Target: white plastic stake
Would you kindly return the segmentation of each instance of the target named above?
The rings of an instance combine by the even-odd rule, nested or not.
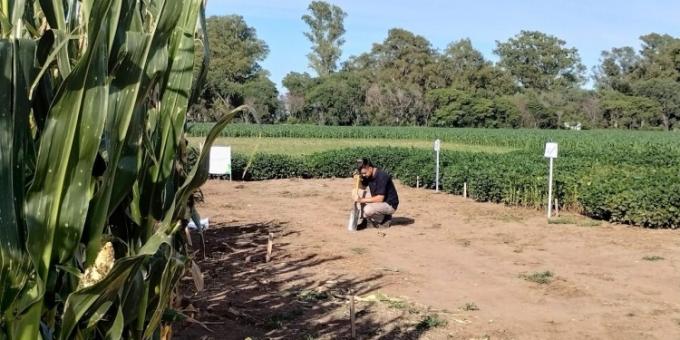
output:
[[[466,198],[467,198],[467,182],[464,182],[463,191],[463,197]]]
[[[549,167],[548,200],[547,216],[549,220],[552,215],[552,198],[553,188],[552,190],[553,184],[553,166],[554,160],[558,155],[558,144],[553,142],[547,142],[545,148],[545,152],[544,157],[549,158]]]
[[[440,157],[441,141],[442,140],[438,139],[434,142],[434,149],[436,153],[436,184],[435,186],[436,192],[439,192],[439,188],[440,170]]]
[[[549,173],[548,194],[548,206],[547,215],[548,219],[550,219],[552,214],[552,196],[553,176],[553,162],[554,158],[549,158]]]

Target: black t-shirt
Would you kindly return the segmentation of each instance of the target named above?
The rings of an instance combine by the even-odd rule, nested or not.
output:
[[[373,177],[367,180],[363,180],[363,184],[368,186],[370,190],[372,196],[383,195],[384,197],[384,201],[395,209],[398,207],[399,203],[398,195],[395,187],[391,177],[389,174],[379,169],[375,169]]]

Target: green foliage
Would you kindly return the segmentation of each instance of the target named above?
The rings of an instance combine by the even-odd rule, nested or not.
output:
[[[262,154],[258,153],[252,156],[247,156],[235,154],[232,161],[232,174],[234,178],[246,180],[264,180],[301,177],[307,175],[306,167],[304,163],[301,159],[291,156],[275,154]]]
[[[495,53],[501,58],[497,64],[487,61],[468,39],[455,40],[440,54],[425,37],[401,28],[391,28],[382,42],[374,44],[370,51],[350,58],[343,64],[341,77],[326,79],[336,68],[322,67],[317,78],[293,72],[286,76],[283,83],[289,92],[283,96],[283,112],[280,121],[326,125],[372,125],[474,127],[520,127],[548,129],[577,127],[586,128],[670,129],[678,128],[680,63],[675,56],[680,54],[680,40],[666,35],[650,34],[642,37],[643,49],[639,55],[630,47],[616,48],[602,53],[602,64],[593,71],[598,91],[610,91],[605,93],[580,88],[586,79],[585,69],[575,48],[566,47],[566,42],[554,36],[535,31],[522,31],[505,42],[497,42]],[[324,38],[318,31],[328,30],[333,11],[328,4],[315,2],[309,7],[317,6],[313,14],[304,17],[313,29],[305,34],[314,41]],[[322,60],[315,57],[313,65]],[[320,45],[315,45],[315,56]]]
[[[166,1],[100,0],[96,1],[4,1],[0,6],[4,13],[10,4],[13,8],[10,26],[3,22],[0,44],[0,97],[6,105],[0,108],[0,185],[12,199],[0,201],[0,339],[24,339],[155,338],[189,255],[183,232],[192,209],[191,196],[207,177],[207,153],[194,155],[194,167],[189,167],[184,132],[186,113],[203,77],[192,74],[197,39],[205,40],[205,33],[197,24],[204,21],[203,1]],[[208,150],[221,128],[235,116],[235,112],[223,115],[207,134],[205,144]]]
[[[328,3],[324,1],[312,1],[308,7],[309,14],[303,15],[302,20],[308,25],[310,30],[304,33],[312,44],[312,52],[308,56],[310,62],[310,66],[316,71],[318,76],[322,77],[327,76],[336,70],[337,66],[337,62],[341,54],[341,47],[344,43],[343,36],[345,32],[344,25],[344,19],[347,14],[339,7]]]
[[[496,144],[511,145],[521,150],[500,154],[467,152],[444,150],[441,157],[442,175],[441,179],[442,191],[460,195],[466,182],[469,197],[478,201],[486,201],[515,206],[543,209],[546,199],[547,165],[541,153],[544,141],[552,138],[560,142],[561,154],[556,163],[555,197],[559,200],[562,209],[580,212],[592,217],[609,221],[658,228],[680,228],[679,210],[680,150],[671,136],[658,133],[637,133],[633,139],[630,133],[620,133],[616,131],[560,132],[549,136],[538,130],[532,131],[500,130],[435,129],[417,130],[403,128],[401,138],[409,138],[408,132],[437,133],[445,142],[492,145]],[[353,171],[353,160],[359,157],[368,157],[406,185],[415,186],[419,177],[421,187],[434,188],[433,152],[428,150],[384,147],[366,147],[325,151],[302,157],[258,154],[246,179],[260,179],[294,177],[350,177]],[[290,126],[288,133],[321,137],[354,138],[368,128],[335,128],[302,130],[303,126]],[[246,167],[245,157],[236,155],[233,167],[237,172]],[[373,129],[375,137],[390,133],[387,128]],[[347,133],[333,136],[330,132]],[[270,133],[279,132],[265,128]]]
[[[601,106],[604,119],[610,127],[617,128],[642,128],[647,123],[654,120],[658,120],[661,114],[661,108],[657,102],[649,98],[637,96],[630,96],[614,91],[603,91],[602,94]]]
[[[680,148],[676,140],[678,135],[644,131],[596,130],[574,132],[576,131],[525,129],[494,129],[410,127],[330,126],[275,124],[277,125],[230,124],[220,133],[221,137],[261,137],[284,138],[317,138],[372,139],[390,139],[433,140],[439,138],[444,142],[457,144],[508,147],[539,152],[543,149],[545,141],[552,139],[560,142],[561,150],[568,152],[589,153],[594,147],[597,151],[604,150],[615,161],[620,160],[628,162],[638,160],[643,164],[650,159],[656,164],[668,164]],[[188,126],[187,133],[191,136],[205,136],[213,125],[209,123],[195,123]],[[628,152],[634,152],[637,157],[626,157]],[[596,152],[593,156],[599,156],[601,152]],[[646,156],[648,150],[653,152]]]
[[[479,309],[479,307],[474,303],[465,303],[461,308],[462,310],[467,311],[478,311]]]
[[[327,300],[331,297],[329,293],[327,291],[307,290],[302,290],[298,295],[298,299],[303,302],[317,302],[325,300]]]
[[[266,43],[258,38],[255,29],[247,24],[242,16],[235,15],[227,16],[213,16],[206,20],[208,43],[210,50],[210,66],[207,71],[206,82],[202,89],[200,104],[193,107],[189,119],[195,121],[214,121],[224,113],[229,111],[235,107],[246,104],[255,112],[255,119],[259,122],[272,122],[276,120],[275,114],[279,111],[278,91],[275,84],[268,78],[268,73],[259,65],[269,53],[269,49]]]
[[[603,51],[600,65],[595,72],[595,78],[599,89],[604,92],[604,96],[614,98],[606,103],[605,110],[624,112],[624,116],[631,114],[634,116],[624,118],[624,126],[627,121],[633,121],[633,125],[642,125],[646,123],[652,126],[660,126],[667,130],[678,128],[680,104],[680,97],[678,93],[680,89],[680,57],[680,39],[667,35],[652,33],[640,37],[642,48],[638,54],[632,47],[614,48],[610,51]],[[650,103],[635,102],[628,96],[634,96],[648,98]]]
[[[439,59],[438,66],[444,78],[443,83],[447,86],[474,94],[489,96],[494,96],[506,94],[513,94],[517,92],[517,88],[510,74],[505,70],[495,66],[490,62],[485,60],[481,52],[475,49],[472,45],[470,39],[462,39],[448,45],[446,49]]]
[[[567,87],[576,86],[582,83],[584,79],[583,74],[586,68],[582,65],[577,49],[565,47],[566,42],[556,37],[537,31],[522,31],[505,42],[497,42],[497,47],[494,52],[500,57],[499,65],[509,71],[520,85],[525,89],[550,90]]]
[[[546,272],[535,272],[530,274],[526,273],[523,273],[519,275],[519,277],[525,279],[526,281],[533,282],[539,284],[548,284],[552,282],[554,275],[553,273],[549,271],[544,271]]]
[[[623,167],[622,166],[601,169],[593,174],[584,178],[584,184],[579,196],[585,214],[598,218],[617,222],[652,227],[678,228],[680,224],[680,201],[680,173],[677,166],[673,168],[639,167]]]
[[[499,97],[491,99],[452,88],[434,90],[428,93],[428,100],[432,102],[435,108],[433,120],[435,125],[439,126],[454,127],[484,127],[488,128],[511,127],[516,127],[520,124],[519,112],[507,98]]]
[[[415,326],[418,331],[425,331],[436,328],[440,327],[444,327],[449,323],[444,319],[443,319],[437,314],[433,314],[427,315]]]
[[[227,82],[243,83],[258,76],[262,70],[259,63],[263,61],[269,53],[269,49],[266,43],[258,38],[255,29],[247,24],[242,16],[234,15],[227,16],[212,16],[206,20],[209,43],[211,47],[210,53],[211,64],[206,83],[207,88],[213,88],[218,91]],[[219,93],[225,95],[228,93]]]
[[[320,83],[309,91],[305,97],[305,101],[309,107],[311,115],[318,122],[325,125],[350,125],[354,124],[360,120],[361,108],[360,103],[364,101],[363,97],[365,92],[359,78],[350,73],[340,72],[321,79]]]

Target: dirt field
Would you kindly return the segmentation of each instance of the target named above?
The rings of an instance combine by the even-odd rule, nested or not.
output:
[[[401,203],[392,228],[386,230],[368,229],[352,233],[346,230],[350,201],[351,180],[332,180],[287,180],[260,182],[211,181],[204,187],[205,201],[199,208],[202,215],[210,218],[212,226],[206,233],[206,259],[198,252],[198,262],[205,275],[205,290],[194,296],[190,277],[183,279],[184,311],[205,324],[212,332],[192,322],[180,326],[174,335],[181,339],[335,339],[350,337],[349,296],[356,294],[357,336],[365,339],[680,339],[680,232],[668,230],[648,230],[598,223],[575,217],[572,224],[548,224],[542,212],[475,202],[454,196],[398,186]],[[265,264],[267,234],[275,233],[273,260]]]

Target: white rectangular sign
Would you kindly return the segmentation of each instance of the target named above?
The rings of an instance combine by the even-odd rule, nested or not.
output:
[[[550,143],[546,143],[545,149],[545,153],[544,157],[549,158],[557,158],[558,156],[558,145],[557,143],[549,142]]]
[[[231,146],[212,146],[210,151],[209,170],[210,175],[231,175]]]
[[[441,147],[441,141],[442,140],[439,139],[435,140],[434,145],[434,151],[440,151]]]

